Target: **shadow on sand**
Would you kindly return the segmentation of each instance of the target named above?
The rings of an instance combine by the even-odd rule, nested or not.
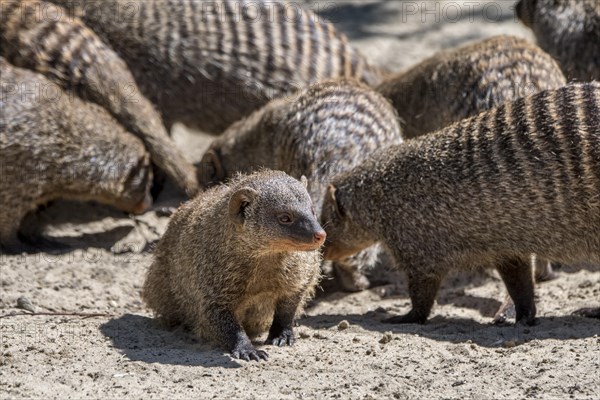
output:
[[[382,320],[394,315],[383,312],[370,312],[363,315],[352,314],[346,315],[324,315],[310,316],[300,320],[298,324],[317,329],[328,329],[346,319],[350,324],[360,326],[367,330],[379,332],[391,332],[395,334],[401,334],[416,335],[438,341],[453,343],[465,343],[469,341],[484,347],[502,347],[506,341],[514,341],[518,343],[528,342],[534,340],[546,340],[550,339],[563,340],[587,338],[600,334],[600,320],[569,315],[557,317],[537,317],[535,326],[526,326],[522,324],[498,325],[487,324],[464,318],[446,318],[436,315],[424,324],[391,324],[383,323]]]
[[[120,350],[129,360],[174,365],[233,368],[241,367],[241,365],[223,352],[213,346],[201,343],[189,333],[180,328],[170,331],[163,328],[153,319],[148,317],[130,314],[126,314],[120,317],[112,319],[99,327],[101,332],[112,341],[112,345]]]

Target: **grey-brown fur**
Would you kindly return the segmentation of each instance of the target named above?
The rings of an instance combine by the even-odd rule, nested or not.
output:
[[[516,7],[518,18],[533,31],[540,46],[558,60],[565,74],[569,80],[589,81],[594,80],[600,80],[600,2],[596,0],[520,0]]]
[[[153,162],[190,195],[194,194],[199,190],[194,168],[183,156],[169,137],[160,117],[152,105],[141,93],[132,75],[124,61],[92,31],[77,18],[69,16],[66,10],[48,2],[24,0],[18,2],[10,1],[2,3],[2,16],[0,20],[0,54],[14,65],[40,72],[66,90],[72,90],[84,99],[92,101],[104,107],[128,130],[142,139],[150,152]]]
[[[326,234],[318,223],[312,202],[303,184],[282,172],[266,170],[246,176],[239,176],[226,185],[221,185],[204,192],[182,206],[174,215],[164,236],[156,248],[154,262],[151,266],[143,290],[143,296],[146,302],[167,325],[186,324],[197,336],[221,344],[237,358],[247,359],[266,359],[266,353],[253,347],[249,339],[269,330],[267,343],[276,345],[293,344],[292,325],[294,318],[302,309],[305,301],[312,295],[319,275],[320,255],[317,249],[322,245]],[[292,223],[284,223],[280,220],[285,213],[292,219]]]
[[[220,133],[232,123],[251,113],[272,99],[285,95],[316,81],[340,77],[355,78],[371,84],[379,83],[382,73],[349,45],[346,37],[336,31],[332,24],[322,21],[316,14],[296,3],[288,4],[278,1],[269,1],[147,0],[52,0],[57,3],[68,5],[77,12],[86,23],[119,53],[128,64],[144,94],[156,104],[168,126],[178,121],[207,132]]]
[[[369,156],[388,146],[402,143],[402,137],[396,113],[387,100],[368,87],[352,81],[341,80],[315,84],[297,94],[294,98],[274,100],[245,119],[235,123],[221,136],[214,140],[199,167],[201,184],[221,182],[239,172],[248,172],[261,167],[267,167],[284,171],[294,177],[306,176],[308,181],[308,191],[319,213],[327,186],[333,177],[354,167]],[[343,288],[347,290],[360,290],[368,286],[368,280],[359,272],[377,261],[377,250],[373,249],[334,265],[335,271]]]
[[[510,102],[436,132],[389,149],[346,174],[334,179],[323,207],[322,221],[329,235],[324,257],[337,260],[378,242],[391,252],[398,266],[407,270],[412,309],[407,315],[391,318],[390,322],[424,322],[429,314],[441,281],[450,269],[489,265],[498,269],[516,306],[517,319],[532,322],[535,315],[532,274],[528,264],[530,254],[567,263],[600,263],[600,83],[570,85]]]
[[[385,80],[378,88],[381,93],[391,100],[403,121],[403,129],[405,137],[412,138],[441,129],[453,123],[472,116],[501,104],[506,101],[510,101],[545,90],[556,89],[565,85],[566,80],[559,66],[553,58],[538,47],[526,40],[508,35],[500,35],[456,49],[441,52],[406,71]],[[539,260],[535,266],[537,274],[544,274],[549,278],[552,274],[551,263],[546,260]]]
[[[128,212],[141,212],[151,203],[149,189],[152,179],[149,156],[140,140],[127,132],[100,106],[85,102],[61,90],[58,86],[37,73],[12,66],[0,56],[0,245],[10,251],[20,248],[18,233],[22,218],[29,212],[35,211],[38,206],[55,199],[92,200],[110,205]]]
[[[441,52],[413,67],[387,79],[378,86],[377,90],[390,100],[400,115],[403,132],[406,138],[412,138],[441,129],[451,124],[501,104],[506,101],[510,101],[545,90],[558,88],[566,84],[565,78],[556,62],[540,48],[523,39],[506,35],[502,35],[456,49]]]

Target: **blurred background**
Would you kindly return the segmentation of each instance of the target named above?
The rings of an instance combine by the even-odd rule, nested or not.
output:
[[[336,29],[347,36],[350,43],[375,64],[395,73],[410,67],[431,56],[438,51],[458,47],[500,34],[510,34],[527,39],[535,43],[535,38],[531,31],[518,20],[514,10],[517,0],[397,0],[389,1],[381,0],[317,1],[301,0],[297,2],[291,2],[290,10],[297,4],[308,8],[321,17],[334,23]],[[213,137],[196,132],[189,134],[183,125],[177,124],[173,132],[176,143],[186,152],[187,158],[198,162]]]

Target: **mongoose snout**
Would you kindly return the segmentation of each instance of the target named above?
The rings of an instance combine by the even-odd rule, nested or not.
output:
[[[325,242],[326,234],[324,230],[318,222],[315,215],[300,215],[295,218],[288,213],[282,213],[278,218],[279,224],[287,230],[287,234],[291,240],[292,247],[304,249],[308,251],[315,250],[319,248]]]
[[[148,154],[144,154],[130,172],[127,180],[124,186],[131,188],[132,193],[143,194],[143,199],[137,202],[133,207],[126,211],[136,214],[140,214],[144,212],[152,205],[153,201],[150,190],[153,180],[153,175],[152,170],[150,167],[150,158]]]

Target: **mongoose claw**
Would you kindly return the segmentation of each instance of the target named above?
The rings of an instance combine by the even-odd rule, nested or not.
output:
[[[600,307],[598,308],[582,308],[577,310],[572,313],[575,315],[577,315],[589,318],[596,318],[600,319]]]
[[[232,356],[237,359],[241,359],[247,361],[255,360],[254,361],[268,360],[268,355],[265,351],[256,349],[249,344],[241,348],[235,349],[232,352]]]
[[[508,319],[512,317],[516,317],[516,312],[515,308],[514,303],[510,297],[506,295],[506,299],[496,312],[492,321],[492,325],[501,325],[506,323]]]
[[[285,329],[278,335],[270,334],[265,343],[265,344],[269,345],[280,346],[280,347],[286,345],[292,346],[294,344],[295,340],[293,332],[291,329]]]
[[[519,323],[524,324],[530,326],[532,326],[536,324],[535,315],[536,314],[535,307],[532,308],[519,310],[521,309],[517,308],[516,311],[516,318],[515,323]]]
[[[493,319],[492,322],[493,325],[501,325],[505,323],[508,319],[508,315],[506,313],[500,312],[502,313],[496,313],[496,314]]]

